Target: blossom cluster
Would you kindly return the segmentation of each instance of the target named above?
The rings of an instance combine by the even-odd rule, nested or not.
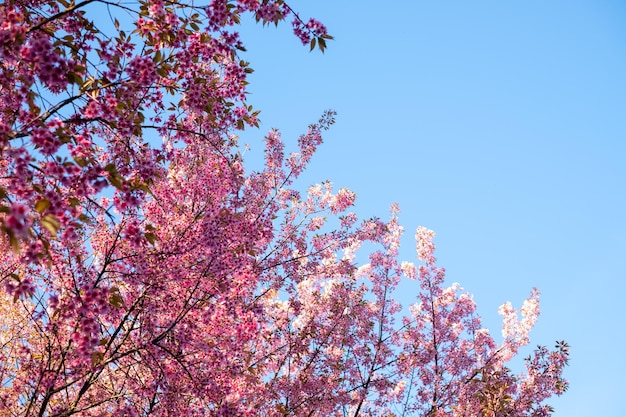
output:
[[[540,346],[526,362],[526,371],[515,377],[505,365],[529,339],[529,333],[540,311],[537,291],[522,305],[520,321],[511,304],[502,306],[504,341],[498,344],[481,324],[472,297],[457,284],[446,285],[445,270],[436,264],[434,232],[421,226],[416,233],[417,263],[398,260],[403,231],[397,205],[392,205],[390,220],[360,219],[353,211],[356,195],[327,181],[302,192],[294,186],[334,121],[335,112],[327,111],[295,141],[293,153],[277,129],[265,137],[265,164],[259,171],[249,171],[236,138],[237,131],[258,124],[258,114],[247,102],[248,65],[240,56],[244,48],[235,29],[246,12],[262,23],[279,23],[290,17],[297,38],[323,51],[329,35],[320,21],[303,19],[282,0],[212,0],[198,6],[193,0],[106,2],[110,21],[98,13],[99,1],[36,0],[0,3],[0,332],[0,414],[20,416],[371,416],[412,415],[444,416],[547,415],[550,409],[544,401],[568,388],[562,374],[569,356],[564,341],[551,350]],[[407,310],[396,300],[402,284],[412,285],[416,301]]]

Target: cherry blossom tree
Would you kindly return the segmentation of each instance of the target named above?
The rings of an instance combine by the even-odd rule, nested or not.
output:
[[[327,112],[297,140],[297,151],[288,153],[278,130],[265,135],[265,166],[259,171],[246,170],[236,131],[258,125],[258,113],[246,101],[246,77],[252,70],[241,57],[244,48],[235,29],[246,13],[264,24],[291,21],[296,38],[312,49],[324,50],[330,37],[321,22],[303,19],[283,0],[214,0],[201,5],[182,0],[139,2],[43,0],[11,1],[0,4],[0,280],[0,416],[548,416],[552,411],[544,401],[568,388],[562,373],[568,359],[568,346],[560,341],[554,350],[539,346],[526,360],[526,370],[518,376],[506,366],[530,340],[528,335],[539,313],[539,294],[535,289],[521,307],[521,320],[510,303],[502,305],[503,341],[497,342],[482,325],[471,297],[456,284],[448,286],[434,256],[433,232],[420,227],[416,234],[418,264],[399,261],[398,251],[403,231],[394,205],[390,220],[360,219],[350,211],[356,196],[347,189],[334,190],[331,183],[318,184],[301,193],[293,185],[322,141],[322,133],[334,123],[334,112]],[[400,280],[415,281],[415,303],[405,310],[394,298]]]

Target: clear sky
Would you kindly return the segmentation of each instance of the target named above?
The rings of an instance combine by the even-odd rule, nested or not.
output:
[[[564,397],[550,401],[557,408],[556,417],[623,416],[626,328],[624,322],[626,262],[625,180],[626,176],[626,3],[622,0],[569,0],[397,1],[294,0],[289,3],[306,18],[313,16],[324,22],[335,39],[324,54],[308,52],[290,32],[289,25],[277,29],[245,26],[244,38],[255,73],[251,79],[251,103],[262,110],[262,131],[245,134],[253,152],[262,152],[261,133],[276,126],[291,143],[327,108],[336,109],[339,118],[303,179],[303,191],[307,185],[329,179],[338,187],[348,187],[358,194],[356,210],[361,216],[387,217],[390,203],[399,202],[406,232],[402,254],[406,260],[414,260],[414,229],[420,224],[436,230],[439,263],[447,268],[449,282],[458,282],[475,297],[486,325],[499,337],[500,320],[496,308],[507,299],[519,306],[534,285],[542,291],[542,312],[530,344],[549,344],[564,338],[571,346],[571,365],[565,372],[572,385]],[[400,300],[410,304],[411,294]]]

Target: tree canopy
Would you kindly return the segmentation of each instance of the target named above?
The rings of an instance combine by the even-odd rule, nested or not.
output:
[[[260,171],[247,170],[236,131],[257,126],[259,113],[246,102],[246,79],[252,68],[240,56],[245,49],[235,29],[247,13],[263,24],[290,22],[301,43],[323,52],[331,36],[318,20],[304,20],[283,0],[213,0],[201,6],[186,0],[122,2],[101,0],[7,1],[0,6],[0,280],[0,416],[486,416],[547,416],[552,410],[544,401],[568,388],[561,374],[568,360],[568,344],[559,341],[554,350],[539,346],[526,360],[526,372],[516,376],[506,365],[524,345],[539,313],[539,292],[534,289],[518,313],[509,302],[503,305],[503,342],[497,343],[481,325],[472,297],[457,284],[447,285],[434,256],[434,232],[421,227],[416,231],[417,265],[397,259],[402,229],[398,220],[399,207],[392,206],[390,220],[360,219],[350,211],[356,196],[347,189],[334,190],[329,181],[300,191],[292,185],[308,164],[336,114],[328,110],[297,139],[297,152],[287,153],[278,130],[265,135],[265,164]],[[393,293],[401,279],[415,280],[416,301],[405,316]],[[371,249],[364,265],[356,264],[363,244]]]

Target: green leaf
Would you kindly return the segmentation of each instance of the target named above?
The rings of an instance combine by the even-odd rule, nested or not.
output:
[[[115,164],[111,163],[104,167],[104,170],[110,174],[117,174],[117,169],[115,166]]]
[[[60,227],[60,223],[59,220],[53,215],[51,214],[47,214],[41,218],[41,225],[50,232],[51,235],[56,238],[57,234],[58,231]]]
[[[88,163],[88,162],[85,158],[76,156],[78,157],[76,157],[73,158],[77,165],[81,167],[85,167]]]
[[[155,242],[159,239],[158,238],[154,233],[146,233],[144,236],[149,243],[154,246]]]
[[[19,243],[18,239],[16,237],[12,232],[12,231],[5,229],[5,231],[7,234],[9,239],[9,243],[13,250],[15,254],[18,254],[20,250]]]
[[[47,199],[40,199],[35,205],[35,210],[41,214],[42,213],[49,208],[50,204],[50,201]]]
[[[68,81],[79,86],[82,86],[83,82],[83,81],[82,77],[78,74],[74,72],[70,72],[69,74],[68,72]]]
[[[322,53],[323,53],[326,47],[326,44],[325,39],[321,38],[319,38],[318,41],[319,48]]]
[[[113,306],[117,308],[121,308],[123,305],[123,300],[120,293],[118,288],[113,286],[110,290],[109,303]]]
[[[104,357],[104,354],[101,352],[95,351],[97,352],[93,352],[91,356],[91,366],[94,367],[100,364],[102,361]]]
[[[120,177],[115,175],[110,175],[108,179],[111,185],[112,185],[116,188],[121,190],[123,187],[121,180],[120,182]]]

